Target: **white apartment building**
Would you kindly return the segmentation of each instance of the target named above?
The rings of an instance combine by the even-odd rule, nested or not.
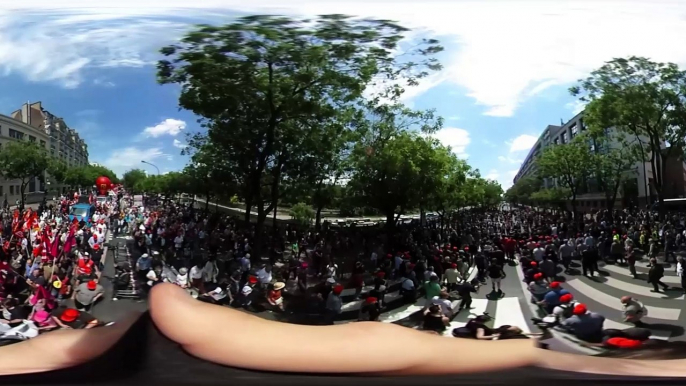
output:
[[[56,116],[44,109],[41,102],[31,103],[27,102],[17,110],[11,113],[9,119],[22,128],[14,130],[20,134],[12,134],[18,136],[27,135],[30,140],[40,132],[40,144],[46,148],[51,156],[58,158],[66,165],[72,167],[88,165],[88,149],[86,144],[76,131],[68,126],[62,118]],[[35,193],[40,192],[41,198],[46,186],[40,186],[33,189],[31,184],[26,192]],[[65,187],[52,184],[49,188],[50,193],[64,192]],[[26,201],[31,202],[35,201],[29,196]],[[19,193],[12,189],[17,199]]]

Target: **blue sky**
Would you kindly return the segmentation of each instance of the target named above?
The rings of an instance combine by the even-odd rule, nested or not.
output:
[[[392,19],[418,31],[407,39],[436,36],[446,48],[440,59],[445,68],[408,93],[406,102],[417,108],[435,108],[447,123],[437,137],[489,178],[495,179],[507,188],[534,140],[546,126],[571,118],[580,107],[567,92],[568,87],[606,61],[618,56],[639,55],[686,64],[686,52],[679,39],[686,34],[686,3],[674,1],[647,1],[433,0],[419,2],[404,0],[335,1],[331,0],[254,0],[248,3],[235,0],[156,0],[144,1],[26,0],[16,5],[0,0],[0,113],[8,114],[27,101],[41,101],[46,109],[59,116],[82,135],[89,145],[91,161],[106,165],[119,173],[141,165],[141,159],[157,165],[163,172],[181,169],[188,160],[179,154],[186,135],[199,129],[195,116],[177,108],[178,89],[156,84],[154,66],[159,48],[172,42],[194,23],[226,23],[235,15],[257,13],[304,15],[339,13]]]

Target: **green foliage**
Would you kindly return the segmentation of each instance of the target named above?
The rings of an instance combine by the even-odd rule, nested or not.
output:
[[[549,178],[553,179],[557,182],[557,186],[569,190],[574,213],[576,210],[576,198],[581,192],[582,187],[591,175],[595,158],[593,153],[587,140],[584,136],[577,136],[568,144],[553,146],[546,148],[543,153],[537,161],[539,175],[544,178]]]
[[[554,188],[542,189],[531,194],[529,198],[531,202],[540,205],[551,205],[564,206],[567,200],[571,198],[571,193],[569,189],[556,187]]]
[[[587,78],[580,81],[579,85],[570,89],[571,94],[588,103],[585,112],[585,122],[591,127],[602,129],[613,127],[625,133],[627,137],[635,140],[643,161],[650,161],[654,179],[654,188],[658,195],[662,210],[663,188],[670,181],[664,181],[666,160],[671,157],[683,157],[686,144],[686,72],[681,70],[676,64],[654,62],[645,58],[633,57],[613,59],[595,71]],[[669,148],[663,149],[665,142],[669,144]]]
[[[543,180],[537,176],[525,176],[517,180],[517,182],[505,192],[504,199],[509,202],[515,204],[524,204],[528,205],[532,203],[532,195],[537,192],[543,189]]]
[[[49,158],[44,149],[29,141],[14,141],[4,145],[0,151],[0,175],[8,180],[17,180],[20,182],[21,200],[21,205],[23,209],[25,191],[32,177],[42,181],[45,177],[45,173],[50,163]]]
[[[135,192],[141,192],[141,184],[145,184],[144,180],[145,181],[148,177],[144,171],[140,169],[133,169],[128,171],[123,175],[122,180],[125,188],[131,190]]]
[[[75,188],[89,188],[95,185],[96,179],[101,176],[106,176],[114,183],[118,183],[120,182],[116,174],[111,170],[103,166],[98,166],[90,165],[74,167],[64,167],[61,181],[56,173],[62,173],[61,168],[64,166],[58,161],[51,161],[51,167],[48,168],[48,172],[59,182]]]
[[[282,196],[282,184],[296,191],[305,181],[315,187],[309,201],[319,208],[333,200],[335,181],[345,174],[349,146],[354,140],[344,134],[358,129],[356,123],[364,120],[358,109],[364,91],[375,82],[404,82],[411,86],[440,66],[433,55],[443,50],[435,40],[428,40],[402,53],[403,59],[397,61],[398,45],[408,30],[387,20],[361,20],[339,15],[325,15],[312,20],[306,20],[269,16],[250,16],[224,26],[201,26],[178,42],[160,51],[168,58],[158,63],[158,79],[161,84],[181,84],[180,106],[198,115],[208,132],[190,137],[187,152],[192,155],[191,167],[187,170],[199,189],[228,197],[236,193],[246,203],[246,221],[250,218],[251,209],[257,208],[257,228],[262,227],[267,215],[278,203]],[[259,239],[255,253],[259,254]],[[203,157],[213,162],[202,162]]]
[[[295,220],[299,225],[306,227],[310,226],[315,216],[315,213],[311,206],[304,203],[298,203],[291,208],[290,213],[291,218]]]
[[[48,164],[47,171],[54,183],[61,184],[65,183],[68,171],[68,167],[62,162],[55,158],[50,158]]]

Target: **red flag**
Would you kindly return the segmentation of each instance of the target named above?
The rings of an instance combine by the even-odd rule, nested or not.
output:
[[[63,248],[65,255],[69,253],[73,247],[75,247],[77,243],[76,244],[75,232],[75,228],[72,226],[70,230],[66,240]]]

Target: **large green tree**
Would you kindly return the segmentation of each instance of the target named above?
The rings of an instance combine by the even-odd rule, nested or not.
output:
[[[576,218],[577,198],[582,192],[584,185],[591,175],[594,161],[593,153],[587,139],[581,136],[577,136],[569,143],[562,145],[554,145],[546,148],[537,160],[538,172],[542,177],[552,179],[556,182],[558,187],[568,189],[573,213]]]
[[[592,154],[591,171],[589,179],[597,191],[604,192],[606,208],[611,211],[614,207],[620,188],[630,178],[635,178],[637,172],[634,168],[639,159],[638,144],[636,140],[627,137],[626,133],[619,131],[602,129],[591,125],[581,136],[587,137],[591,146]]]
[[[513,204],[531,204],[531,196],[535,193],[543,189],[543,181],[538,175],[528,175],[518,179],[516,183],[505,192],[504,199]]]
[[[44,181],[45,177],[45,173],[49,165],[49,158],[45,150],[34,143],[29,141],[16,141],[5,144],[0,151],[0,175],[8,180],[15,180],[20,182],[21,206],[23,210],[25,199],[25,192],[27,187],[32,179]]]
[[[448,219],[449,213],[460,208],[465,203],[464,194],[466,181],[472,170],[465,160],[460,159],[453,154],[450,154],[445,165],[445,169],[439,171],[439,178],[430,186],[429,199],[429,209],[435,210],[439,216],[440,220],[441,228],[448,224]]]
[[[622,131],[635,138],[644,160],[650,162],[654,183],[652,187],[657,193],[661,215],[664,215],[664,188],[669,181],[665,181],[665,174],[667,159],[675,157],[681,159],[686,145],[686,72],[681,70],[676,64],[655,62],[646,58],[633,56],[628,58],[620,58],[611,60],[595,71],[587,78],[580,81],[579,85],[570,89],[571,93],[587,104],[584,115],[584,119],[588,125],[600,128],[613,128]]]
[[[373,81],[381,78],[392,81],[401,77],[411,84],[426,74],[426,69],[438,69],[438,63],[430,56],[442,49],[434,40],[428,40],[402,56],[411,60],[395,61],[399,42],[408,30],[387,20],[361,20],[339,15],[325,15],[313,20],[298,20],[285,17],[265,16],[246,17],[225,26],[202,26],[190,33],[178,43],[162,49],[162,54],[170,58],[158,63],[158,80],[164,84],[178,84],[182,86],[179,105],[201,117],[208,134],[196,137],[188,144],[196,148],[198,143],[215,148],[214,152],[223,155],[223,168],[231,171],[240,187],[240,195],[246,205],[246,220],[250,219],[251,209],[257,208],[257,236],[254,254],[259,257],[261,246],[261,230],[268,214],[278,202],[280,184],[307,149],[302,140],[307,131],[322,128],[311,123],[318,121],[324,122],[339,114],[340,109],[354,104]]]
[[[141,192],[140,188],[143,186],[144,182],[148,177],[144,170],[138,169],[133,169],[124,173],[122,178],[124,186],[127,190],[134,192]]]

